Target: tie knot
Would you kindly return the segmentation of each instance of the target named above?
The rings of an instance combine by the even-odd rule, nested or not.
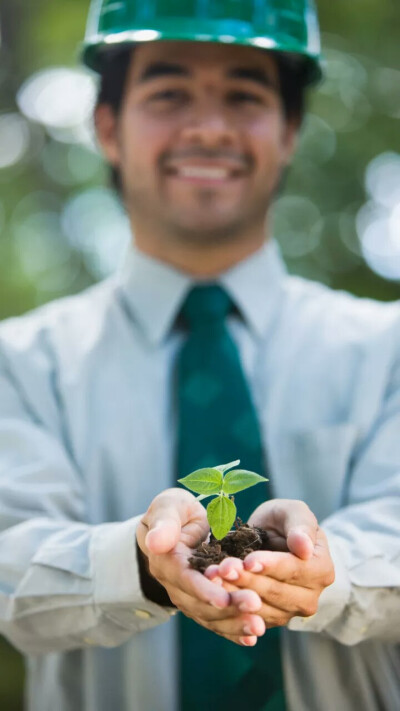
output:
[[[223,288],[218,285],[211,285],[207,286],[195,286],[189,293],[183,305],[181,312],[185,319],[191,329],[204,325],[215,324],[219,322],[223,323],[232,306],[232,302],[230,298]]]

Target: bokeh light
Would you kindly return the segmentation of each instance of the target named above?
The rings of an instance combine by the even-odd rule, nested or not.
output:
[[[274,224],[274,233],[279,236],[279,242],[283,255],[290,258],[297,258],[308,254],[316,248],[319,242],[319,235],[320,213],[316,205],[309,199],[294,195],[285,195],[276,202]]]
[[[62,143],[54,141],[49,141],[41,153],[40,159],[44,170],[51,180],[62,186],[73,186],[79,184],[85,184],[89,181],[96,179],[100,180],[103,176],[104,171],[103,162],[99,154],[95,153],[84,146],[77,144]]]
[[[78,127],[88,119],[95,99],[95,84],[91,75],[83,70],[56,67],[38,72],[28,79],[22,86],[17,95],[17,101],[20,109],[25,116],[32,120],[54,129],[72,129]]]
[[[131,238],[129,221],[120,204],[111,190],[106,188],[94,188],[79,193],[68,200],[63,209],[61,217],[62,228],[71,246],[81,252],[87,264],[89,270],[98,278],[103,278],[110,275],[119,265]]]
[[[376,111],[383,113],[393,118],[400,119],[400,70],[386,67],[376,67],[373,72],[371,77],[372,95],[372,100]]]
[[[372,272],[387,284],[400,281],[399,253],[400,151],[400,71],[389,55],[381,59],[378,46],[356,44],[355,36],[334,23],[338,14],[329,9],[328,0],[320,0],[325,12],[323,41],[325,80],[311,96],[295,159],[273,211],[273,230],[291,272],[320,280],[337,288],[353,288],[367,293]],[[79,289],[112,273],[117,267],[132,236],[127,217],[118,199],[109,187],[108,170],[96,143],[93,114],[98,84],[93,72],[69,65],[76,53],[78,41],[63,54],[55,40],[53,60],[50,54],[45,57],[38,39],[36,62],[22,61],[24,79],[15,87],[14,94],[0,109],[0,247],[2,259],[15,266],[7,272],[34,286],[37,302]],[[35,12],[43,14],[40,24],[43,39],[54,15],[47,17],[45,0],[40,0]],[[62,0],[60,7],[65,16],[73,7]],[[380,295],[392,293],[382,282]],[[53,35],[49,28],[47,41],[50,48]],[[82,7],[82,27],[86,10]],[[354,13],[349,5],[348,16]],[[76,15],[70,26],[76,25]]]
[[[70,248],[63,238],[60,226],[60,211],[62,203],[54,194],[50,193],[39,192],[30,194],[20,201],[12,215],[11,222],[14,244],[21,266],[28,277],[35,278],[50,269],[65,263],[70,257]]]
[[[385,152],[372,160],[369,164],[366,171],[365,178],[366,189],[368,193],[375,202],[390,209],[396,206],[400,201],[400,155],[393,152]]]
[[[357,217],[357,227],[363,255],[367,263],[373,271],[387,279],[400,280],[400,155],[393,152],[385,152],[372,160],[368,165],[365,176],[365,182],[366,190],[370,198],[359,211]]]
[[[28,122],[21,116],[17,113],[5,113],[0,115],[0,169],[8,168],[18,163],[25,157],[30,145],[30,132]]]
[[[334,156],[337,145],[337,140],[335,131],[327,122],[316,115],[310,112],[305,118],[301,139],[296,159],[300,162],[303,158],[311,162],[315,165],[322,165],[328,162]]]

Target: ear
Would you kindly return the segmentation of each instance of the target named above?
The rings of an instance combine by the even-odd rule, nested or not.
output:
[[[107,104],[101,104],[96,107],[94,115],[94,119],[97,138],[104,155],[109,163],[114,167],[118,167],[120,163],[120,152],[117,132],[118,126],[118,120],[116,115],[111,106]]]

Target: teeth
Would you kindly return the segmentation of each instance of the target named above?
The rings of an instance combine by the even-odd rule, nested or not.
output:
[[[195,178],[216,180],[220,180],[225,179],[229,177],[229,170],[222,168],[193,167],[187,166],[187,167],[178,168],[178,174],[184,177],[191,178]]]

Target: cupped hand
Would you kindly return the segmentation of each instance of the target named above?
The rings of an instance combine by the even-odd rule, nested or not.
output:
[[[327,540],[314,515],[304,502],[292,500],[271,500],[258,507],[249,519],[249,523],[269,531],[271,547],[275,550],[251,552],[243,561],[236,558],[227,558],[217,566],[209,566],[205,576],[214,581],[223,581],[223,587],[232,594],[232,590],[249,589],[257,593],[263,602],[259,612],[267,628],[286,625],[295,616],[309,617],[317,612],[319,598],[323,590],[334,582],[334,567],[330,554]]]
[[[257,640],[265,631],[265,623],[258,613],[263,603],[255,590],[236,589],[229,592],[189,566],[189,560],[194,550],[210,533],[205,509],[191,493],[178,488],[173,488],[160,493],[153,501],[137,528],[137,543],[147,560],[149,572],[166,590],[172,603],[182,612],[204,627],[238,644],[254,646]]]

